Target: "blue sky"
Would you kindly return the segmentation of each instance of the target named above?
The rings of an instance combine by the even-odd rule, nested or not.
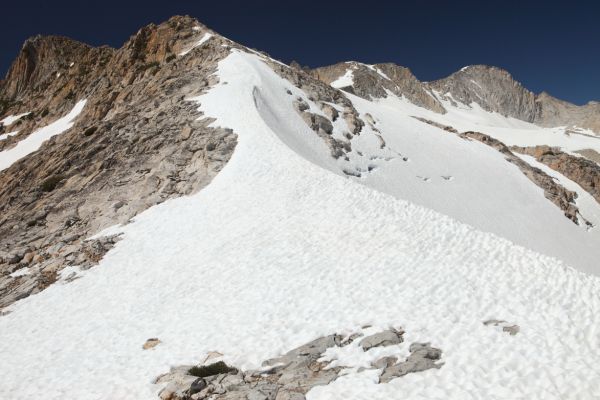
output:
[[[340,1],[202,1],[124,1],[106,0],[97,2],[63,1],[42,2],[34,0],[8,3],[2,6],[0,73],[4,74],[26,38],[38,34],[60,34],[94,45],[107,44],[117,48],[139,28],[151,22],[158,23],[175,14],[189,14],[218,32],[245,45],[262,50],[286,62],[293,60],[312,67],[330,64],[340,61],[355,60],[367,63],[392,62],[409,67],[420,80],[428,81],[444,77],[466,65],[487,64],[505,68],[518,80],[534,92],[546,91],[555,96],[579,104],[600,99],[600,5],[595,2],[508,1],[496,2],[474,1],[364,1],[360,2]]]

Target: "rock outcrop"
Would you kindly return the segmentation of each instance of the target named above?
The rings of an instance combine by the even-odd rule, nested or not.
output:
[[[0,142],[0,150],[7,149],[40,127],[61,116],[79,100],[88,99],[85,107],[72,128],[48,141],[32,156],[22,158],[0,173],[0,307],[42,289],[54,280],[61,269],[68,265],[88,267],[99,260],[89,260],[87,237],[111,225],[124,224],[141,211],[170,198],[192,193],[207,185],[229,159],[236,144],[236,137],[230,130],[207,126],[213,121],[202,117],[195,104],[187,99],[201,94],[218,82],[215,73],[218,62],[229,54],[232,43],[213,33],[211,39],[184,56],[179,53],[192,47],[209,30],[190,17],[175,17],[160,25],[150,25],[140,30],[119,49],[93,48],[65,38],[39,37],[28,40],[0,87],[0,95],[7,107],[4,114],[18,114],[29,110],[32,116],[18,127],[19,134]],[[14,276],[13,272],[28,267],[28,274]]]
[[[184,366],[172,368],[170,372],[158,377],[154,383],[166,385],[159,393],[160,400],[239,399],[286,400],[304,400],[308,391],[317,386],[327,385],[339,377],[344,368],[337,366],[331,366],[329,362],[323,360],[323,355],[329,348],[349,346],[360,337],[359,333],[346,338],[341,335],[334,334],[319,338],[290,351],[282,356],[264,361],[263,367],[257,370],[243,371],[227,365],[222,361],[196,366]],[[410,354],[406,360],[398,362],[397,357],[384,357],[374,362],[372,368],[382,370],[379,383],[383,384],[407,374],[441,368],[443,364],[439,362],[443,352],[427,343],[414,343],[409,346]],[[367,351],[373,347],[397,345],[401,343],[402,330],[391,329],[364,338],[360,344],[362,351]],[[366,340],[374,345],[367,349],[361,344]]]
[[[544,164],[580,185],[585,190],[600,204],[600,165],[593,161],[566,153],[555,147],[544,146],[526,147],[514,146],[510,149],[516,152],[532,156],[538,161]]]
[[[446,78],[427,84],[443,98],[453,103],[457,101],[466,105],[477,103],[484,109],[488,111],[494,111],[504,115],[511,116],[529,122],[533,122],[536,111],[535,95],[514,80],[508,72],[499,68],[482,65],[477,65],[464,68]]]

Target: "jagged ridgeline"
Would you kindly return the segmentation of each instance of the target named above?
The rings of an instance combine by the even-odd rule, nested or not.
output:
[[[0,269],[13,268],[23,261],[36,265],[44,279],[24,279],[18,284],[4,280],[0,286],[0,307],[38,290],[55,280],[58,272],[68,264],[85,266],[95,263],[113,243],[84,244],[81,239],[116,223],[124,223],[141,211],[170,198],[192,193],[207,185],[228,160],[236,144],[236,135],[227,129],[207,127],[212,120],[204,118],[187,98],[200,95],[218,80],[214,74],[218,61],[225,57],[233,44],[217,36],[203,47],[194,49],[194,57],[176,57],[182,52],[193,47],[201,36],[212,32],[190,17],[174,17],[164,24],[143,27],[119,49],[104,47],[95,48],[64,37],[38,36],[27,40],[0,87],[4,115],[31,112],[27,116],[10,126],[10,131],[18,129],[18,134],[0,141],[0,151],[9,151],[34,131],[65,115],[82,99],[88,100],[72,128],[46,142],[36,154],[20,159],[0,173]]]

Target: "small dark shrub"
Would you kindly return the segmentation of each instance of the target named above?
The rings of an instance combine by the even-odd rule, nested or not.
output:
[[[191,368],[188,372],[188,374],[202,378],[206,377],[225,373],[236,372],[237,369],[230,367],[222,361],[218,361],[220,362],[215,363],[205,366],[195,366]]]
[[[166,57],[166,61],[167,63],[171,61],[177,57],[173,54],[170,54],[170,55]]]
[[[47,116],[49,114],[49,110],[46,108],[41,112],[41,116],[42,118]]]
[[[50,192],[54,190],[58,184],[58,183],[64,179],[64,175],[54,175],[52,176],[47,178],[41,183],[40,187],[42,191],[46,192]]]

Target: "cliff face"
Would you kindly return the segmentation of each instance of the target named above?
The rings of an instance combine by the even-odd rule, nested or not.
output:
[[[578,106],[558,99],[544,92],[543,92],[536,97],[536,114],[534,118],[534,122],[542,126],[569,126],[586,128],[591,130],[600,135],[600,103],[596,102],[591,102],[582,106]]]
[[[486,110],[495,112],[546,127],[567,126],[586,128],[600,134],[600,104],[591,102],[583,106],[579,106],[555,98],[544,92],[537,95],[525,88],[506,71],[498,68],[481,65],[477,65],[464,68],[444,79],[429,83],[431,87],[439,92],[441,96],[448,97],[447,94],[451,94],[451,98],[467,105],[475,102]]]
[[[444,79],[429,83],[430,87],[438,92],[443,98],[461,102],[468,105],[474,102],[478,104],[487,111],[493,111],[533,123],[536,110],[535,95],[529,91],[516,81],[512,77],[507,71],[494,67],[478,65],[465,68]]]

